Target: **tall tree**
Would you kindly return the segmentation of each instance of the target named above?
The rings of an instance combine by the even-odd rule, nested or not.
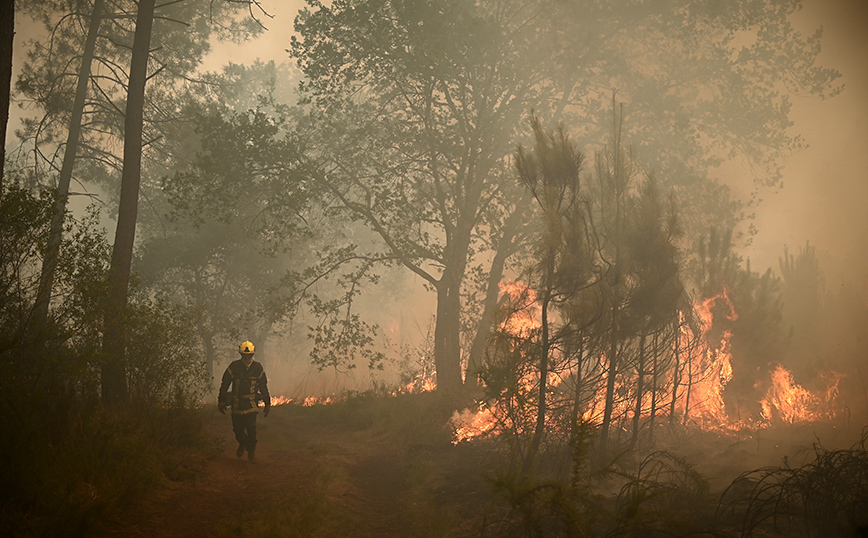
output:
[[[636,367],[637,377],[631,444],[637,443],[643,409],[646,376],[651,376],[651,415],[655,412],[657,378],[665,363],[661,360],[659,342],[662,334],[677,321],[679,308],[684,289],[680,276],[678,249],[675,242],[682,236],[674,201],[670,195],[668,206],[661,201],[655,177],[650,174],[640,187],[631,217],[630,231],[627,240],[630,256],[631,270],[637,281],[636,288],[631,295],[629,303],[630,313],[638,327],[639,339]]]
[[[724,6],[691,0],[655,2],[448,1],[433,4],[420,0],[338,0],[328,5],[312,0],[295,23],[300,36],[291,49],[307,78],[301,85],[312,111],[314,131],[309,135],[324,172],[322,177],[342,208],[379,235],[384,258],[396,261],[418,276],[438,295],[434,353],[440,387],[460,385],[462,357],[459,346],[461,294],[468,273],[498,241],[482,238],[521,203],[500,187],[505,181],[508,156],[522,135],[520,116],[532,109],[556,121],[565,118],[579,147],[602,147],[609,90],[615,86],[631,112],[630,138],[638,141],[636,155],[646,168],[667,170],[666,185],[682,198],[688,224],[707,221],[735,223],[739,207],[721,186],[706,179],[707,168],[732,155],[744,155],[762,170],[760,181],[776,184],[783,155],[801,146],[800,138],[788,136],[788,91],[798,89],[822,95],[834,94],[835,72],[815,65],[821,34],[806,37],[793,30],[789,18],[798,6],[745,0]],[[781,73],[790,74],[779,84],[768,84]]]
[[[79,137],[95,47],[104,5],[103,0],[95,0],[90,17],[90,22],[81,58],[73,105],[61,168],[59,173],[54,214],[52,218],[50,234],[44,255],[39,288],[34,307],[33,322],[38,336],[47,323],[50,299],[62,237],[64,219],[67,208],[67,199],[79,142]]]
[[[6,137],[9,114],[10,96],[12,72],[15,7],[15,0],[0,0],[0,189],[4,183],[4,172]]]
[[[171,2],[160,6],[159,24],[155,25],[155,1],[112,3],[105,18],[108,30],[99,34],[95,29],[102,0],[94,0],[92,27],[85,40],[78,25],[69,23],[82,14],[77,9],[90,4],[68,5],[62,1],[29,4],[30,11],[40,16],[52,34],[47,42],[32,41],[29,59],[18,82],[19,91],[45,111],[42,118],[27,121],[23,130],[24,165],[33,164],[43,182],[54,175],[50,171],[60,168],[60,190],[67,191],[74,166],[89,165],[91,171],[100,169],[106,177],[120,174],[120,201],[105,315],[103,385],[105,402],[114,403],[127,399],[124,360],[124,313],[128,293],[144,156],[150,156],[152,165],[168,163],[171,149],[161,132],[176,119],[173,110],[165,109],[168,95],[178,90],[206,53],[213,28],[220,36],[238,38],[248,34],[254,23],[232,20],[235,10],[256,5],[256,0],[237,3],[221,2],[207,6],[197,2]],[[54,249],[59,245],[65,192],[58,197],[58,212],[36,309],[39,321],[47,317]],[[101,74],[91,78],[94,90],[88,98],[85,93],[89,77],[84,72],[92,49]],[[72,74],[64,69],[80,53],[82,41],[86,50],[78,73]],[[55,163],[58,153],[65,157],[60,167]],[[160,73],[159,84],[147,83]],[[123,154],[114,153],[122,140]],[[67,140],[67,144],[56,145],[54,140]],[[112,191],[118,184],[107,182]],[[82,152],[75,151],[79,142]],[[81,134],[75,131],[83,124]],[[87,117],[82,123],[79,114]]]
[[[600,432],[599,454],[605,455],[607,451],[609,432],[613,420],[616,381],[625,368],[627,345],[637,332],[637,326],[628,310],[630,297],[636,286],[626,239],[630,231],[630,210],[639,173],[639,169],[628,148],[622,145],[623,129],[623,108],[617,109],[613,98],[611,139],[607,148],[596,155],[594,180],[596,189],[595,206],[600,214],[598,226],[602,249],[611,265],[606,273],[603,291],[608,328],[601,334],[606,362],[606,384],[604,410]]]
[[[543,130],[537,118],[532,123],[536,142],[531,153],[519,147],[516,156],[516,167],[520,181],[536,200],[544,223],[544,230],[535,253],[537,261],[534,268],[536,286],[540,308],[541,323],[536,360],[539,366],[536,424],[523,470],[528,472],[541,444],[545,432],[547,409],[548,378],[556,344],[561,338],[555,337],[553,329],[555,325],[550,317],[552,308],[573,298],[580,289],[590,284],[586,280],[592,273],[591,268],[582,263],[589,258],[584,251],[586,244],[585,237],[588,227],[586,221],[585,200],[579,180],[585,156],[572,144],[562,124],[556,132],[547,135]]]
[[[139,189],[141,177],[141,164],[145,85],[148,78],[148,63],[155,6],[155,0],[140,0],[136,20],[135,38],[133,42],[124,125],[124,144],[120,202],[107,291],[103,348],[106,356],[102,371],[102,396],[105,403],[114,404],[125,401],[128,397],[125,361],[125,312],[127,304],[138,208]]]

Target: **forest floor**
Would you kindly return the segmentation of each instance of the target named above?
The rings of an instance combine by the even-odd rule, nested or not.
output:
[[[214,457],[193,457],[188,468],[154,494],[92,535],[124,538],[161,537],[329,537],[464,537],[499,534],[496,521],[503,521],[504,503],[494,498],[491,480],[497,466],[503,467],[503,457],[483,443],[451,444],[446,420],[439,417],[405,423],[390,416],[387,428],[379,427],[372,415],[403,412],[399,406],[359,413],[357,409],[335,412],[327,406],[276,405],[268,417],[258,416],[259,443],[256,463],[236,457],[230,417],[219,415],[214,408],[203,409],[207,429],[219,446]],[[722,492],[741,472],[767,465],[780,465],[784,456],[804,458],[812,453],[811,441],[817,441],[816,431],[762,433],[739,441],[701,434],[659,448],[677,453],[707,479],[713,494]],[[442,431],[433,431],[431,425],[443,423]],[[829,429],[824,437],[839,433]]]
[[[320,420],[316,412],[294,405],[275,406],[268,417],[258,416],[257,462],[235,457],[236,444],[229,417],[205,409],[207,426],[221,448],[217,456],[192,462],[193,471],[181,479],[167,482],[157,495],[144,501],[94,536],[133,537],[323,536],[362,537],[457,536],[478,535],[483,518],[481,509],[492,498],[480,471],[486,468],[483,451],[472,455],[448,443],[448,436],[439,436],[444,442],[423,441],[419,444],[400,442],[375,429],[332,419]]]

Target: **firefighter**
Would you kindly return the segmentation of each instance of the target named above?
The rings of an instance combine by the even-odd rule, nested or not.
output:
[[[250,461],[255,461],[256,435],[256,418],[259,410],[258,401],[262,400],[265,404],[262,416],[267,417],[270,410],[271,402],[267,386],[267,380],[262,364],[253,360],[255,349],[253,342],[245,341],[238,347],[241,358],[230,363],[223,375],[218,397],[218,411],[224,415],[227,406],[231,407],[232,425],[238,445],[236,454],[240,459],[246,450]]]

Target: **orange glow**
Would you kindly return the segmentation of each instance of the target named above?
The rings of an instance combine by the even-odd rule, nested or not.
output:
[[[304,399],[303,406],[308,407],[316,405],[327,405],[333,403],[334,401],[330,396],[323,399],[315,396],[311,396]]]
[[[731,337],[730,331],[725,331],[717,347],[709,347],[706,341],[701,343],[701,352],[691,358],[694,366],[694,372],[699,372],[699,378],[693,380],[691,399],[688,417],[697,422],[701,429],[737,429],[737,425],[731,423],[726,411],[723,396],[723,392],[727,384],[732,378],[733,374],[729,341]]]
[[[695,304],[693,314],[698,323],[694,325],[682,323],[679,328],[678,344],[679,354],[678,370],[665,375],[671,380],[673,373],[678,376],[673,408],[672,381],[657,387],[654,415],[667,418],[673,409],[687,423],[700,429],[726,433],[748,429],[766,428],[783,423],[789,424],[832,419],[837,413],[835,403],[841,374],[830,373],[825,376],[827,387],[814,393],[795,383],[791,373],[779,364],[770,375],[770,387],[766,395],[758,402],[763,410],[761,416],[733,418],[725,406],[724,391],[734,374],[730,330],[712,332],[715,313],[723,315],[727,320],[734,321],[739,317],[725,288],[721,293]],[[514,407],[515,401],[492,402],[453,415],[451,422],[454,434],[453,444],[508,430],[518,433],[519,426],[508,422],[505,408]],[[535,292],[520,283],[509,282],[501,285],[501,294],[513,303],[513,313],[501,324],[500,329],[518,338],[530,336],[532,331],[540,327],[540,314]],[[612,420],[614,424],[625,424],[636,412],[636,373],[618,372],[614,393]],[[582,421],[598,424],[602,423],[606,398],[605,375],[601,375],[582,388],[588,395],[581,411]],[[532,372],[518,381],[519,390],[528,393],[538,384],[538,375]],[[651,415],[652,395],[648,389],[646,376],[646,392],[642,394],[641,416],[647,417]],[[555,388],[576,371],[549,376],[549,385]],[[605,355],[598,357],[597,372],[609,371]],[[681,321],[687,320],[688,314],[680,313]]]
[[[831,379],[827,381],[827,389],[823,395],[815,394],[807,390],[795,382],[790,371],[778,364],[772,374],[772,384],[761,402],[763,418],[769,422],[779,420],[789,424],[829,419],[835,415],[834,400],[837,396],[838,384],[843,375],[835,373],[830,374]]]
[[[417,379],[408,383],[392,392],[391,395],[396,396],[399,394],[410,394],[436,391],[437,384],[435,380],[431,378],[426,378],[424,379]]]
[[[461,412],[455,411],[450,421],[453,429],[453,444],[457,444],[461,442],[466,441],[483,436],[491,432],[497,426],[497,420],[493,413],[492,409],[483,404],[481,404],[476,412],[466,409]]]
[[[541,326],[540,308],[536,301],[536,292],[525,285],[514,281],[499,284],[501,295],[509,298],[514,307],[505,320],[500,325],[501,330],[518,337],[524,337],[529,336],[531,332]]]
[[[293,402],[294,399],[283,396],[271,396],[271,405],[274,406],[289,404]]]

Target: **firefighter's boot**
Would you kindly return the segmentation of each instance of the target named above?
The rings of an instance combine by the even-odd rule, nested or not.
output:
[[[244,445],[243,443],[239,443],[239,445],[236,451],[237,458],[241,458],[243,455],[245,450]]]

